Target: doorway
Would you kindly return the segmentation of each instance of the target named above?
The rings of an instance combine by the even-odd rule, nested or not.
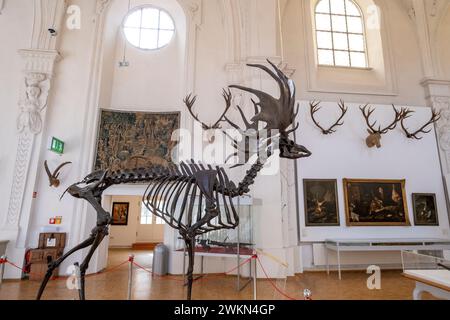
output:
[[[142,196],[121,195],[123,196],[115,195],[111,197],[111,213],[114,215],[115,206],[122,209],[128,207],[127,217],[122,219],[119,224],[112,224],[110,230],[109,248],[133,248],[145,245],[149,245],[161,243],[164,241],[164,228],[165,224],[163,220],[151,214],[149,210],[145,206],[142,201]]]

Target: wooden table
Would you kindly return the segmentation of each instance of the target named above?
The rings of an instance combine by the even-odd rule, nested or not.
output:
[[[446,270],[405,270],[403,274],[406,277],[415,281],[416,282],[416,286],[413,292],[413,296],[414,300],[421,300],[423,292],[427,292],[440,299],[450,300],[450,271]]]

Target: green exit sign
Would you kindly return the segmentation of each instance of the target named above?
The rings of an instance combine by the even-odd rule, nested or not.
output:
[[[64,149],[65,143],[61,140],[58,139],[54,137],[51,138],[50,147],[50,151],[52,151],[59,154],[63,154],[64,153]]]

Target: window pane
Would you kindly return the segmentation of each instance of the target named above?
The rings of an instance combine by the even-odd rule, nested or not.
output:
[[[157,30],[143,29],[141,31],[141,35],[140,48],[145,49],[155,49],[159,46],[157,46],[158,42],[158,32]]]
[[[319,30],[327,31],[331,31],[331,16],[329,15],[320,14],[316,14],[316,29]]]
[[[171,40],[173,36],[174,32],[175,31],[169,31],[161,30],[159,34],[159,38],[158,45],[159,48],[166,46]]]
[[[331,13],[334,14],[340,14],[344,15],[345,13],[345,7],[344,0],[331,0]]]
[[[317,4],[316,8],[316,12],[319,13],[330,13],[329,0],[322,0]]]
[[[142,28],[147,28],[158,29],[159,21],[159,10],[152,8],[145,8],[144,10],[143,8],[142,21]]]
[[[349,53],[346,51],[335,51],[335,60],[336,66],[350,66],[350,64]]]
[[[124,27],[140,28],[141,22],[141,10],[137,10],[128,16],[125,22]]]
[[[365,51],[364,48],[364,39],[362,35],[354,35],[350,34],[349,37],[350,50],[355,51]]]
[[[160,20],[160,24],[159,28],[161,29],[174,30],[174,25],[173,21],[168,14],[162,11],[161,10]]]
[[[149,225],[147,224],[152,224],[152,215],[148,209],[143,203],[141,206],[141,211],[140,224]]]
[[[165,222],[162,218],[158,217],[156,217],[156,224],[159,225],[164,225],[165,223]]]
[[[348,43],[347,34],[345,33],[334,33],[333,36],[334,45],[334,49],[343,50],[348,50]]]
[[[317,32],[317,40],[318,48],[325,49],[332,49],[332,40],[331,33],[329,32]]]
[[[347,15],[357,16],[361,16],[361,14],[357,6],[350,0],[346,0],[346,5]]]
[[[358,33],[362,34],[363,32],[362,19],[357,17],[349,17],[347,18],[348,28],[348,32],[353,33]]]
[[[318,50],[318,63],[321,65],[334,65],[333,55],[333,51],[329,50]]]
[[[367,67],[366,57],[364,53],[352,52],[350,53],[351,59],[351,66],[354,67],[359,67],[363,68]]]
[[[347,32],[347,29],[345,16],[332,16],[333,30],[335,32]]]
[[[124,31],[126,37],[129,42],[134,46],[139,47],[140,41],[139,42],[140,36],[140,29],[132,28],[125,28]]]

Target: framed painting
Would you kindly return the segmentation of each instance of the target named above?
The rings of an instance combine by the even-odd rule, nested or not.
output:
[[[112,220],[113,220],[111,225],[116,226],[127,226],[128,224],[129,208],[129,203],[121,202],[114,202],[113,205],[112,216]]]
[[[344,189],[346,216],[346,221],[348,226],[410,226],[406,196],[405,186],[406,180],[386,180],[352,179],[344,179]]]
[[[305,213],[305,225],[308,227],[340,226],[339,209],[337,191],[337,180],[315,179],[305,179],[303,182],[304,191]]]
[[[438,214],[436,198],[435,194],[416,193],[412,195],[414,216],[414,224],[417,226],[439,226]]]

